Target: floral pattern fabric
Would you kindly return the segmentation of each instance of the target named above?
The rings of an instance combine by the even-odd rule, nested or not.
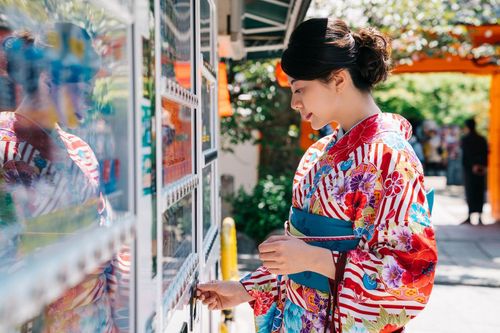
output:
[[[411,135],[411,126],[403,117],[394,114],[380,113],[363,120],[344,135],[337,129],[334,133],[319,140],[308,149],[298,166],[293,182],[293,206],[311,213],[351,221],[354,234],[362,239],[357,248],[348,252],[345,273],[339,287],[338,309],[333,314],[335,329],[343,332],[372,333],[397,331],[418,314],[428,302],[433,285],[437,256],[437,250],[424,183],[422,166],[408,142]],[[327,313],[328,294],[298,284],[285,277],[280,278],[272,274],[263,266],[241,279],[242,284],[254,299],[250,304],[254,309],[256,332],[324,332]],[[279,325],[271,323],[267,319],[274,319]],[[339,254],[333,251],[334,259]]]

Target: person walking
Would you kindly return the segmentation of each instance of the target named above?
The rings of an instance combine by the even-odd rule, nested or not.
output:
[[[464,175],[465,195],[468,208],[468,216],[461,224],[471,224],[471,215],[478,212],[478,224],[483,224],[481,215],[483,210],[483,206],[485,201],[488,148],[486,139],[477,132],[475,119],[471,118],[465,121],[464,126],[465,134],[461,141],[462,155],[462,163],[464,171]]]
[[[455,125],[450,127],[449,131],[446,137],[446,144],[448,153],[447,164],[447,174],[446,178],[447,180],[446,185],[463,185],[462,174],[462,152],[460,146],[460,127]]]

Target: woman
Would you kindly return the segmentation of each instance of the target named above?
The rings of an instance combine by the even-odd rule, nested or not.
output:
[[[110,208],[101,192],[98,161],[89,145],[80,138],[65,131],[62,127],[77,127],[81,118],[89,108],[94,77],[99,70],[100,60],[93,47],[91,38],[85,30],[71,23],[56,23],[42,41],[36,40],[30,32],[16,33],[4,40],[3,47],[7,62],[6,70],[11,80],[22,88],[23,100],[14,112],[0,112],[0,249],[0,271],[7,275],[27,249],[48,242],[42,237],[60,237],[97,220],[101,226],[110,223]],[[117,332],[127,329],[128,321],[122,318],[128,306],[117,294],[125,280],[121,274],[126,275],[122,268],[127,266],[128,255],[126,251],[68,290],[57,300],[45,308],[42,314],[29,323],[34,331],[51,332]],[[78,58],[67,51],[75,45],[80,45]],[[34,232],[29,232],[34,225]]]
[[[381,113],[370,93],[374,85],[386,79],[389,71],[390,52],[388,39],[372,28],[351,32],[343,21],[336,19],[311,19],[300,24],[292,34],[288,47],[282,55],[282,68],[288,76],[293,94],[291,104],[316,130],[335,120],[339,125],[334,133],[321,139],[309,148],[300,162],[293,181],[293,197],[291,213],[284,236],[273,236],[258,246],[263,266],[236,282],[214,282],[198,285],[198,297],[211,309],[228,308],[248,301],[253,308],[257,332],[401,332],[405,324],[423,309],[429,298],[433,283],[437,254],[434,233],[430,220],[430,207],[424,187],[422,166],[407,140],[411,137],[411,125],[399,115]]]

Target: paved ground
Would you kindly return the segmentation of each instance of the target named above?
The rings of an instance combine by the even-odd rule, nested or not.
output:
[[[427,177],[427,185],[436,189],[436,195],[433,216],[439,252],[439,261],[436,273],[436,284],[429,303],[424,311],[408,325],[408,333],[500,333],[500,297],[500,224],[495,224],[489,213],[490,209],[489,205],[485,206],[484,225],[458,225],[466,218],[467,208],[463,200],[463,189],[459,187],[446,187],[444,177]],[[253,320],[249,305],[243,304],[236,309],[234,326],[232,332],[243,333],[253,333]],[[240,271],[242,275],[260,264],[254,252],[254,245],[242,238],[239,241],[239,248],[245,251],[239,257]]]
[[[432,296],[427,306],[422,313],[407,325],[407,333],[496,333],[500,332],[499,314],[500,288],[477,287],[456,285],[455,286],[441,285],[435,285]]]

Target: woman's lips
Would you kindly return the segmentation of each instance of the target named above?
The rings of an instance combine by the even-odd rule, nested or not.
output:
[[[312,117],[313,113],[310,113],[306,115],[305,120],[307,121]]]

